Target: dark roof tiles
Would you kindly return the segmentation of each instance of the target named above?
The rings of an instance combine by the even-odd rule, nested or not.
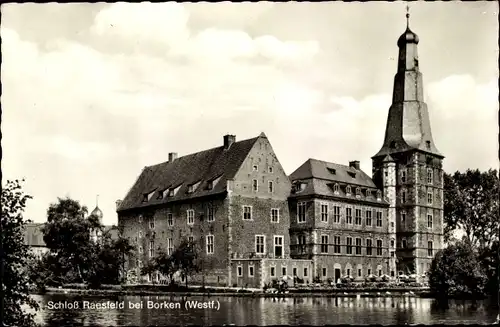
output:
[[[184,200],[214,194],[226,193],[227,180],[234,178],[248,154],[259,137],[266,137],[262,134],[258,137],[236,142],[226,149],[222,146],[180,157],[171,162],[165,162],[151,166],[145,167],[138,179],[121,204],[117,211],[122,211],[130,209],[149,206],[173,201]],[[174,196],[160,197],[158,193],[181,186]],[[188,186],[200,182],[194,192],[188,193]],[[144,201],[144,195],[154,192],[149,201]],[[208,183],[219,179],[211,189],[208,188]]]

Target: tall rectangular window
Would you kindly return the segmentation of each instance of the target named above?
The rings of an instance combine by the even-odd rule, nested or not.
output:
[[[284,254],[284,248],[283,250],[284,244],[284,237],[282,236],[274,236],[274,257],[277,258],[282,258]]]
[[[346,222],[347,224],[351,224],[353,223],[352,218],[352,208],[348,208],[350,207],[346,208]]]
[[[402,203],[406,203],[406,192],[404,189],[401,193],[401,201]]]
[[[361,209],[355,209],[355,224],[359,226],[362,225],[362,219],[361,217],[362,213]]]
[[[278,208],[274,208],[272,209],[271,210],[271,222],[274,223],[279,223],[279,210]]]
[[[334,223],[340,223],[340,207],[338,206],[334,206],[333,211],[334,211],[333,213],[333,217]]]
[[[372,240],[370,239],[366,239],[366,254],[367,256],[371,256],[372,254]]]
[[[427,217],[427,224],[428,228],[432,229],[433,227],[433,216],[432,214],[428,214]]]
[[[428,184],[432,184],[433,182],[433,170],[432,168],[428,168],[427,171],[427,182]]]
[[[248,273],[249,277],[254,277],[254,266],[249,266],[248,269]]]
[[[401,212],[401,222],[404,224],[406,220],[406,214],[403,210],[403,212]]]
[[[328,235],[322,235],[321,238],[321,253],[328,253]]]
[[[321,204],[321,222],[328,222],[328,204]]]
[[[382,213],[383,215],[382,211],[377,211],[376,214],[376,226],[378,227],[382,227]]]
[[[433,255],[433,243],[432,241],[428,241],[428,256],[432,257]]]
[[[189,225],[193,225],[194,223],[194,210],[190,209],[188,210],[187,211],[187,224]]]
[[[213,222],[215,220],[214,217],[214,208],[211,206],[210,205],[207,209],[207,221],[209,222]]]
[[[206,244],[207,250],[206,248],[207,254],[213,254],[214,252],[214,236],[212,235],[207,235],[206,238]]]
[[[275,277],[275,276],[276,270],[275,272],[276,268],[274,267],[270,267],[270,275],[271,277]]]
[[[264,254],[265,252],[265,236],[263,235],[256,235],[255,238],[255,250],[256,254]]]
[[[382,254],[382,240],[377,240],[377,256],[381,256]]]
[[[243,206],[243,220],[252,220],[252,207],[250,206]]]
[[[372,210],[366,210],[366,226],[372,226]]]
[[[150,258],[154,257],[154,241],[150,241],[149,248],[149,256]]]
[[[155,227],[155,219],[156,218],[152,217],[149,219],[149,227],[150,229],[154,229]]]
[[[362,254],[361,251],[362,242],[361,238],[356,238],[356,248],[355,252],[356,250],[356,255],[360,255]]]
[[[351,254],[352,256],[352,249],[353,241],[352,237],[346,237],[346,254]]]
[[[404,183],[406,182],[406,171],[407,170],[403,169],[401,171],[401,182]]]
[[[434,204],[433,203],[433,195],[432,191],[429,191],[427,195],[427,203],[430,205]]]
[[[257,192],[258,190],[258,180],[256,179],[255,178],[252,182],[252,188],[254,192]]]
[[[173,224],[173,214],[171,213],[167,213],[167,224],[169,227],[173,226],[174,222]]]
[[[306,220],[306,203],[304,202],[300,202],[297,204],[298,222],[300,223],[304,223]]]
[[[341,238],[338,236],[334,236],[334,253],[336,254],[340,254],[341,252]]]
[[[170,255],[173,253],[173,240],[172,238],[168,238],[167,243],[167,254]]]
[[[274,186],[273,181],[268,181],[268,191],[269,193],[273,193],[274,191]]]

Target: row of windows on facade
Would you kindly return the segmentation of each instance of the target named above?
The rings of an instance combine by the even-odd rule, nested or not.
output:
[[[210,234],[205,236],[206,241],[205,244],[206,253],[209,254],[213,254],[214,252],[214,235]],[[173,253],[174,249],[174,243],[173,238],[168,238],[167,241],[167,255],[171,255]],[[149,257],[154,257],[155,251],[155,243],[153,240],[149,242]],[[190,243],[194,243],[194,239],[193,235],[188,237],[188,242]],[[138,250],[138,251],[141,255],[143,252],[143,247],[139,245]]]
[[[252,278],[255,277],[255,267],[252,265],[248,265],[248,277]],[[244,277],[244,271],[242,265],[237,265],[237,277]],[[274,265],[269,268],[270,277],[276,277],[277,269]],[[328,270],[327,267],[322,267],[321,272],[321,277],[327,278],[328,274]],[[282,265],[281,270],[281,276],[287,276],[287,267]],[[298,268],[293,266],[292,271],[293,278],[298,276]],[[309,271],[308,267],[303,267],[303,277],[308,277]],[[345,268],[345,275],[351,277],[351,268]],[[358,268],[357,273],[358,273],[357,277],[359,278],[363,277],[361,268]],[[372,269],[368,267],[367,272],[367,276],[372,275]],[[378,268],[378,275],[383,277],[383,270]],[[394,271],[391,271],[391,277],[394,277]],[[335,269],[340,270],[341,269]]]
[[[156,199],[163,199],[169,197],[174,197],[182,186],[184,184],[180,184],[175,187],[166,188],[166,189],[159,191]],[[186,194],[190,194],[196,191],[201,184],[201,180],[197,182],[187,186]],[[206,191],[212,190],[219,180],[220,180],[221,176],[216,178],[208,181],[205,188]],[[143,194],[143,202],[147,202],[151,200],[156,191],[156,190],[151,191],[151,192]]]
[[[351,207],[347,207],[345,211],[345,222],[348,224],[353,224],[353,220],[355,225],[362,225],[362,210],[357,208],[354,211],[354,221],[352,216],[353,211]],[[383,212],[379,210],[365,209],[365,222],[367,226],[371,226],[372,224],[373,211],[375,211],[376,223],[376,227],[382,227],[383,221]],[[307,202],[299,202],[297,205],[297,219],[298,223],[302,223],[306,222],[307,214]],[[321,222],[328,223],[330,215],[329,205],[326,202],[321,205],[321,212],[320,216]],[[333,223],[341,223],[341,206],[333,206]]]
[[[279,223],[280,215],[280,208],[272,208],[270,211],[270,221],[273,223]],[[243,206],[243,212],[242,216],[243,220],[253,220],[252,211],[252,206]],[[187,223],[189,225],[193,225],[195,221],[195,212],[193,209],[189,209],[186,211]],[[214,207],[207,208],[207,222],[214,222],[215,220]],[[170,227],[174,226],[174,217],[172,213],[167,213],[167,225]],[[150,217],[148,221],[149,221],[149,228],[154,230],[155,226],[155,221],[154,217]],[[139,217],[139,223],[143,222],[142,214]]]
[[[429,214],[431,213],[427,214],[427,228],[432,229],[433,227],[433,214]],[[405,212],[401,212],[401,222],[404,224],[406,221],[406,214]]]
[[[432,191],[428,191],[427,196],[427,204],[432,206],[433,202],[434,195]],[[407,201],[407,194],[405,190],[401,190],[401,203],[406,203]]]
[[[359,187],[355,187],[355,193],[356,197],[360,198],[363,194],[367,197],[373,196],[373,192],[376,192],[376,198],[381,201],[382,193],[380,190],[373,190],[367,189],[363,190]],[[306,183],[304,183],[299,181],[294,183],[294,187],[295,193],[299,193],[305,189]],[[334,194],[339,195],[341,186],[337,183],[332,185],[332,189],[333,187]],[[345,192],[348,197],[352,194],[352,188],[350,185],[346,185],[345,188]]]
[[[321,235],[320,252],[324,254],[328,254],[331,247],[333,246],[333,254],[342,254],[342,248],[345,247],[345,254],[350,255],[362,255],[362,249],[363,247],[361,238],[355,238],[355,244],[353,244],[353,237],[346,237],[346,243],[342,245],[340,236],[333,236],[334,242],[330,244],[328,235]],[[305,235],[299,235],[296,240],[296,244],[292,246],[305,254],[307,244]],[[366,239],[366,244],[365,246],[366,250],[365,255],[373,255],[373,243],[372,239]],[[383,240],[378,239],[376,242],[376,256],[382,256]],[[433,241],[428,241],[428,255],[433,256]],[[401,248],[407,248],[407,241],[402,239]],[[390,240],[390,248],[393,249],[395,244],[395,240]],[[394,256],[393,251],[390,256]]]
[[[427,184],[433,184],[434,175],[433,174],[433,169],[431,168],[427,168]],[[406,169],[401,169],[400,172],[400,180],[402,183],[406,183],[407,181],[407,173]],[[386,177],[388,176],[388,172],[386,171],[385,175]],[[438,173],[438,177],[440,176]]]

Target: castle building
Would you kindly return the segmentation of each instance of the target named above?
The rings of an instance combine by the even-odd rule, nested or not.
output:
[[[371,275],[381,276],[388,274],[395,277],[395,253],[390,246],[394,246],[395,237],[389,234],[388,210],[389,204],[369,176],[360,170],[359,161],[351,161],[348,166],[310,159],[290,175],[293,186],[289,202],[291,218],[290,232],[292,257],[297,258],[313,258],[314,274],[322,279],[338,281],[342,277],[350,277],[356,280],[362,280]]]
[[[423,100],[422,75],[419,70],[417,47],[419,39],[408,27],[398,40],[399,56],[392,101],[388,116],[384,142],[381,149],[372,157],[373,179],[361,170],[359,160],[344,165],[309,159],[290,175],[286,175],[267,137],[263,133],[254,138],[237,142],[235,135],[225,135],[221,146],[181,157],[171,152],[167,162],[145,167],[123,201],[117,201],[118,225],[122,235],[136,245],[136,255],[127,262],[127,269],[139,275],[140,268],[161,251],[170,254],[182,240],[194,241],[201,249],[203,281],[208,285],[261,287],[272,279],[295,276],[307,282],[319,279],[336,281],[347,276],[360,281],[371,275],[393,278],[402,274],[422,274],[428,269],[434,255],[443,246],[443,185],[442,156],[436,148],[432,137],[427,106]],[[148,275],[148,282],[160,279],[159,275]]]
[[[398,38],[399,55],[397,71],[395,76],[392,103],[389,111],[383,146],[372,158],[373,178],[376,185],[383,190],[384,196],[389,201],[388,218],[391,237],[396,237],[397,270],[401,274],[415,273],[420,276],[428,269],[437,250],[441,249],[443,245],[443,176],[442,163],[444,156],[437,150],[432,136],[428,108],[423,99],[423,83],[419,65],[417,46],[420,38],[409,28],[409,16],[407,12],[407,30]]]

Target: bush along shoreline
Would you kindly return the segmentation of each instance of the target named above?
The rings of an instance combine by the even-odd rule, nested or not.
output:
[[[345,286],[341,288],[325,287],[311,286],[313,287],[290,288],[285,292],[279,292],[273,289],[252,289],[224,287],[208,287],[194,286],[188,287],[175,285],[103,285],[97,288],[91,288],[86,285],[80,284],[68,284],[57,287],[48,287],[44,289],[33,289],[31,294],[66,294],[105,295],[168,295],[191,296],[209,295],[212,296],[248,296],[271,297],[297,297],[320,296],[349,297],[393,297],[410,296],[429,297],[429,290],[425,287],[413,287],[409,285],[401,286],[394,286],[386,285],[382,288],[372,287],[354,288]]]

